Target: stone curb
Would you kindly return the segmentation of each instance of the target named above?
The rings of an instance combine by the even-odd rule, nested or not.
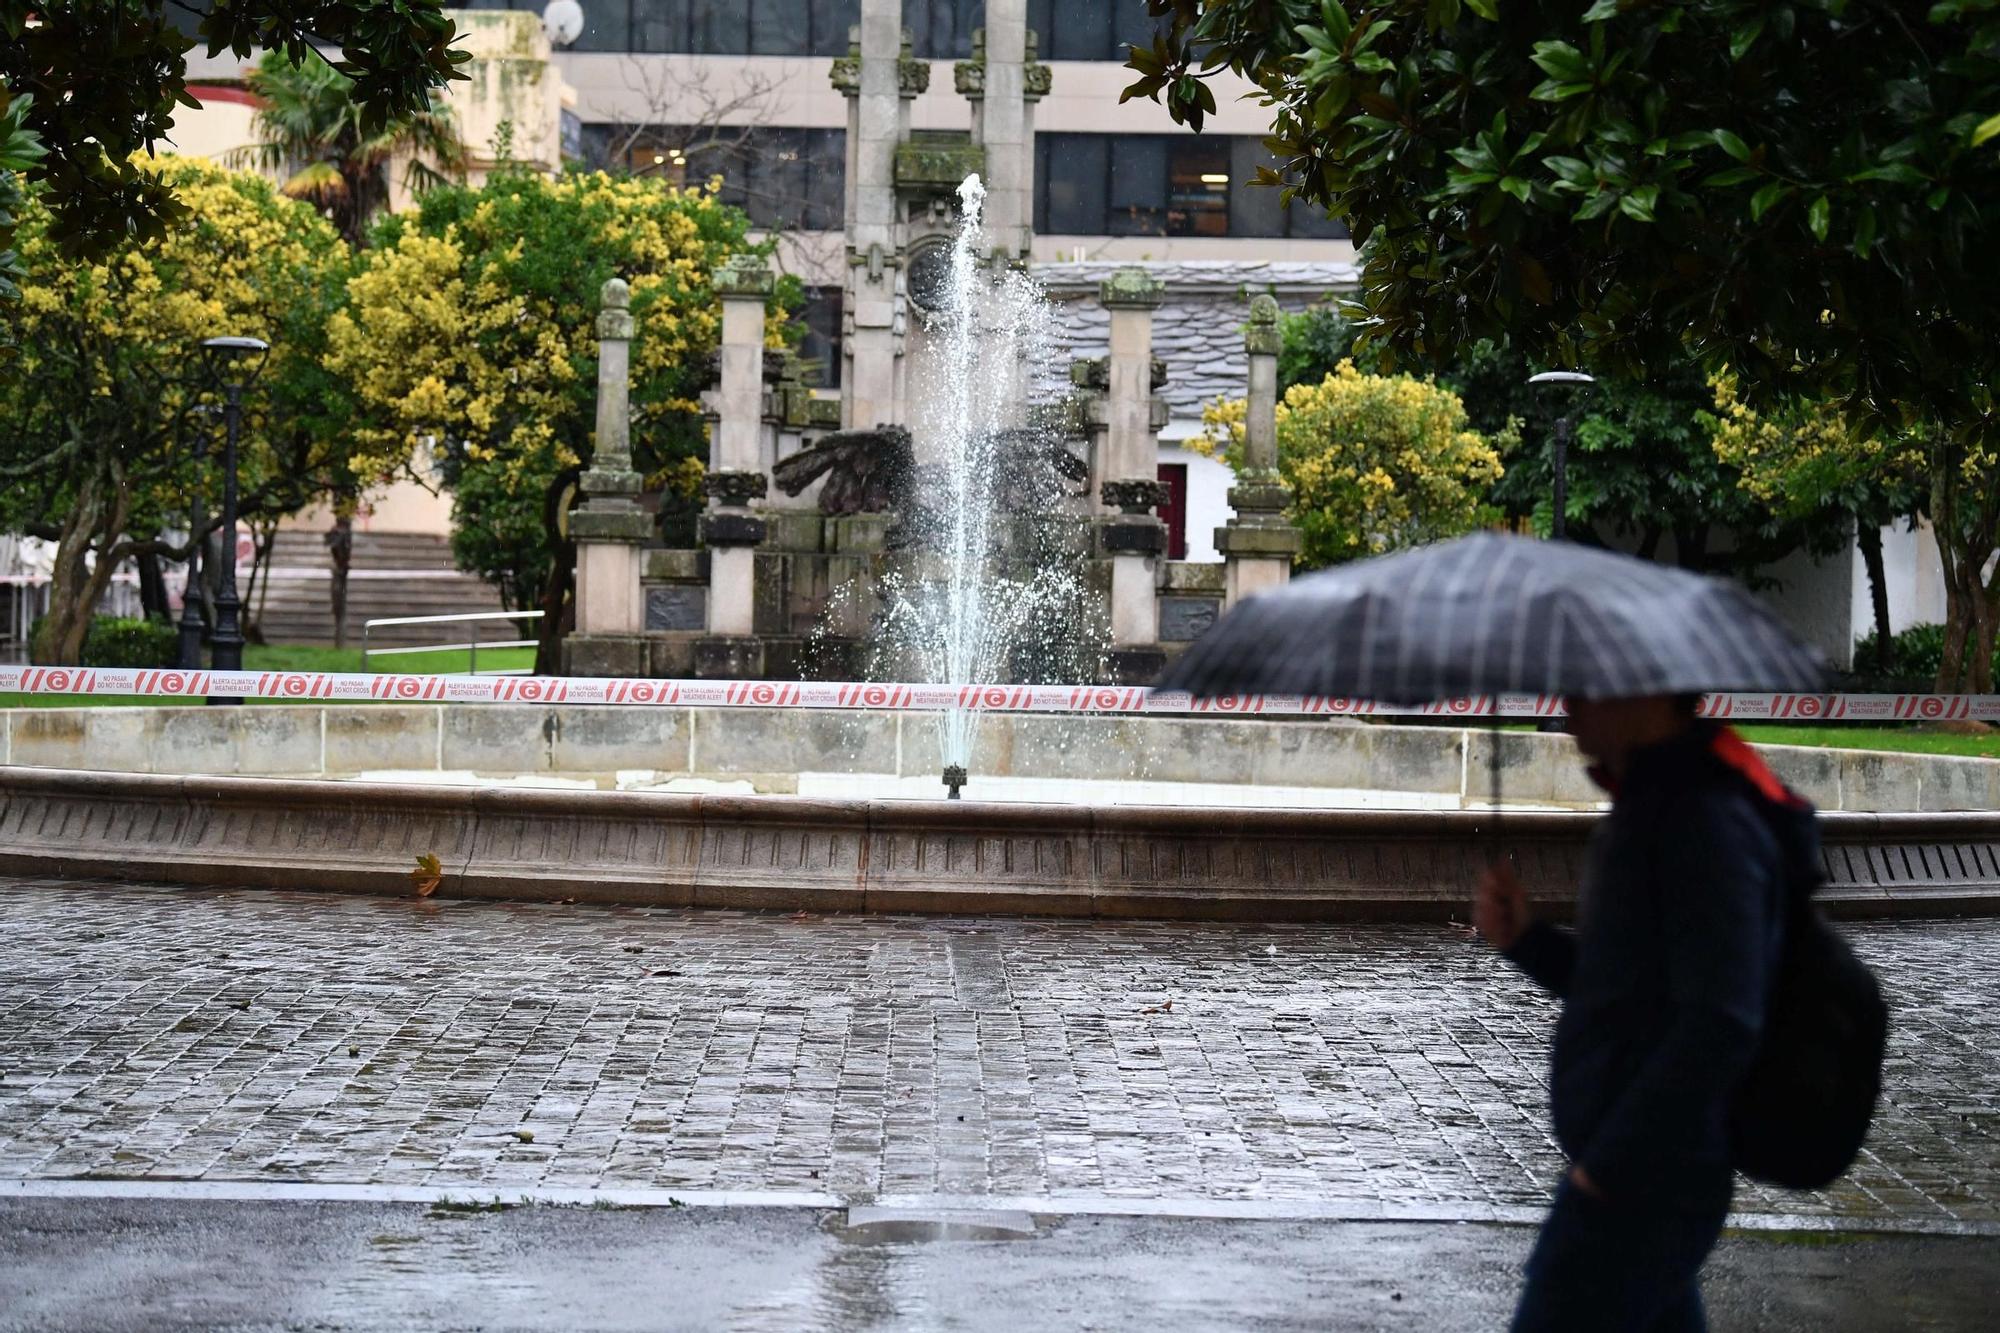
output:
[[[0,768],[0,873],[202,886],[320,890],[410,897],[418,856],[438,857],[442,897],[829,911],[977,913],[1247,921],[1401,921],[1462,919],[1470,887],[1489,857],[1491,829],[1484,812],[1187,809],[456,788],[411,784],[150,775]],[[1833,815],[1823,816],[1828,909],[1847,916],[1990,914],[2000,910],[2000,814]],[[1592,814],[1507,813],[1500,839],[1527,884],[1551,887],[1547,905],[1560,912],[1581,871]]]
[[[1371,1196],[1252,1200],[1182,1196],[889,1194],[622,1187],[484,1187],[374,1184],[291,1180],[186,1180],[134,1177],[0,1179],[0,1200],[154,1200],[166,1202],[479,1205],[511,1207],[613,1207],[630,1209],[795,1210],[842,1214],[850,1228],[900,1221],[948,1220],[971,1225],[1008,1218],[1123,1217],[1221,1221],[1284,1221],[1444,1223],[1538,1226],[1547,1212],[1542,1204],[1432,1203],[1387,1201]],[[1750,1233],[1908,1235],[2000,1238],[2000,1223],[1831,1213],[1731,1212],[1727,1228]]]
[[[0,709],[0,764],[66,769],[285,778],[444,773],[618,781],[628,772],[659,783],[680,778],[747,782],[779,791],[800,772],[937,782],[942,764],[935,715],[855,710],[482,704],[474,706],[384,703],[298,706]],[[1385,725],[1342,720],[1095,714],[987,713],[978,720],[970,767],[976,779],[1173,783],[1391,791],[1469,809],[1485,804],[1494,733],[1478,727]],[[2000,809],[2000,760],[1767,745],[1760,748],[1781,778],[1825,812],[1980,812]],[[1513,730],[1497,734],[1508,800],[1552,808],[1589,809],[1599,801],[1566,737]]]

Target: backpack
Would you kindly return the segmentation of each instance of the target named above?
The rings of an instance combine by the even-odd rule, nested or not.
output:
[[[1729,1109],[1733,1166],[1753,1180],[1790,1189],[1821,1189],[1841,1176],[1858,1157],[1879,1097],[1887,1031],[1887,1008],[1876,979],[1810,900],[1816,882],[1794,893],[1788,913],[1759,1049]]]

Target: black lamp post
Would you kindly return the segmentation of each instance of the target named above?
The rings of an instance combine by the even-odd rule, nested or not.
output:
[[[1555,421],[1552,454],[1553,488],[1552,539],[1563,540],[1566,535],[1567,480],[1566,475],[1567,454],[1573,429],[1576,398],[1572,397],[1568,410]],[[1595,383],[1594,377],[1581,372],[1567,371],[1549,371],[1532,375],[1528,382],[1531,386],[1560,385],[1574,386],[1580,389]]]
[[[184,670],[196,670],[200,668],[202,642],[207,630],[203,606],[201,551],[207,540],[203,533],[207,520],[203,494],[198,471],[190,505],[190,548],[182,611],[178,627],[179,637],[178,666]],[[190,414],[196,417],[192,455],[197,466],[205,459],[209,427],[205,419],[218,409],[204,403],[193,408]]]
[[[240,622],[241,603],[236,584],[236,531],[238,515],[237,455],[243,393],[261,369],[270,347],[263,340],[246,337],[218,337],[203,341],[203,356],[212,379],[224,389],[226,430],[223,469],[223,539],[216,601],[216,623],[211,639],[213,668],[218,671],[241,670],[244,640]],[[240,704],[241,699],[211,697],[210,703]]]

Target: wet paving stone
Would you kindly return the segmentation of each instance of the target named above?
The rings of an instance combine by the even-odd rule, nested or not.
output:
[[[837,917],[398,900],[0,882],[0,1178],[107,1176],[405,1184],[489,1190],[582,1187],[1299,1201],[1466,1210],[1542,1203],[1562,1164],[1546,1125],[1543,1072],[1554,1005],[1465,933],[1438,927],[1225,926],[958,918]],[[2000,1221],[2000,921],[1856,924],[1851,937],[1884,977],[1896,1014],[1885,1102],[1870,1151],[1849,1179],[1823,1196],[1742,1190],[1741,1210],[1949,1225]]]

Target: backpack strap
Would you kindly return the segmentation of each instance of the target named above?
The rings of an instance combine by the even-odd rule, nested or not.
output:
[[[1782,809],[1803,810],[1810,808],[1808,802],[1784,784],[1750,745],[1734,729],[1719,725],[1713,731],[1710,742],[1710,753],[1727,768],[1748,782],[1766,800]]]

